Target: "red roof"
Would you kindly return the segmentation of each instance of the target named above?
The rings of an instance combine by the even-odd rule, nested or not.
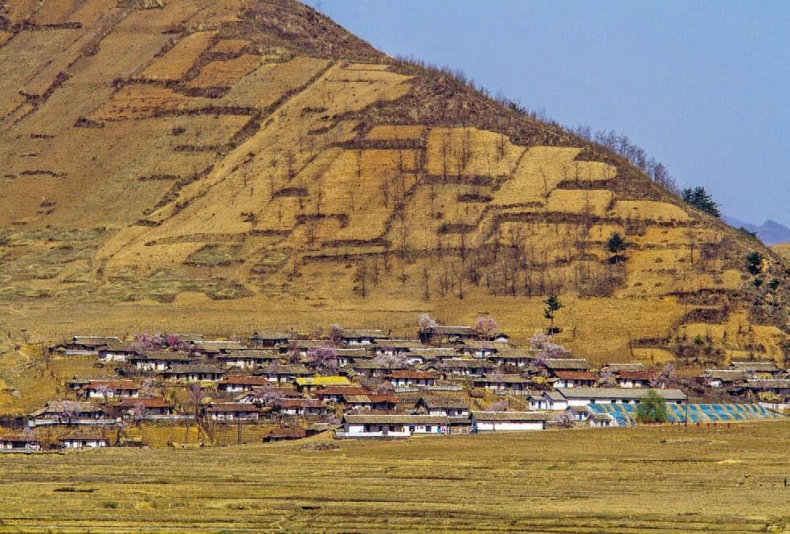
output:
[[[597,381],[598,377],[593,373],[585,371],[554,371],[557,378],[565,380],[593,381]]]

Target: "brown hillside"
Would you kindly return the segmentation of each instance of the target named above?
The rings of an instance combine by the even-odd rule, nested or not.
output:
[[[60,334],[161,330],[241,332],[266,325],[310,329],[335,323],[381,326],[413,333],[417,314],[426,311],[449,323],[472,323],[479,312],[489,312],[520,341],[545,326],[542,299],[556,293],[566,306],[556,315],[560,341],[594,361],[637,358],[657,362],[679,355],[692,364],[724,363],[729,357],[787,358],[786,267],[779,256],[678,200],[617,155],[501,104],[450,74],[391,59],[306,6],[290,0],[9,0],[0,10],[0,326],[14,338],[49,339]],[[744,257],[754,249],[765,255],[763,285],[755,288]],[[622,261],[613,261],[605,243],[617,231],[630,244]]]

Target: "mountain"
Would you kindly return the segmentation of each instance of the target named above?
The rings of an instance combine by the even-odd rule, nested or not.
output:
[[[758,226],[749,223],[745,223],[732,217],[724,216],[723,218],[725,222],[734,228],[744,228],[750,232],[755,233],[760,240],[767,245],[772,246],[786,243],[790,243],[790,228],[772,220],[765,221],[762,225]]]
[[[616,154],[491,97],[453,73],[390,58],[315,11],[293,0],[66,0],[55,2],[8,0],[0,12],[0,333],[42,341],[73,333],[124,333],[161,330],[230,334],[265,327],[293,327],[304,332],[335,323],[386,328],[413,335],[418,314],[426,311],[448,324],[473,323],[479,313],[491,313],[518,342],[547,327],[542,300],[555,293],[565,306],[557,312],[558,340],[594,361],[638,358],[655,364],[676,357],[699,366],[750,355],[782,359],[786,348],[786,264],[768,248],[683,203]],[[754,250],[764,255],[763,276],[782,282],[775,288],[755,288],[744,257]],[[629,246],[624,253],[609,253],[606,242],[617,231]]]

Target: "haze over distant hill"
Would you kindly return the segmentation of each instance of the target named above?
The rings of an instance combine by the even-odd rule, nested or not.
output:
[[[157,330],[241,332],[262,326],[378,325],[413,332],[417,315],[426,310],[447,323],[473,322],[478,313],[491,312],[518,341],[547,326],[541,301],[555,293],[566,306],[558,312],[559,340],[592,360],[637,358],[658,363],[677,355],[698,363],[752,355],[782,359],[786,350],[786,265],[770,250],[676,198],[616,154],[487,95],[449,73],[391,59],[311,9],[293,1],[191,0],[73,0],[60,2],[6,1],[0,24],[0,302],[9,329],[45,338],[59,333]],[[754,250],[765,256],[760,276],[781,282],[756,288],[744,258]],[[608,240],[615,231],[626,239],[626,252],[608,251]]]
[[[762,242],[769,246],[787,243],[790,243],[790,228],[772,220],[765,221],[762,225],[758,226],[750,223],[747,223],[731,217],[725,216],[723,218],[727,224],[735,228],[744,228],[749,231],[755,233]]]

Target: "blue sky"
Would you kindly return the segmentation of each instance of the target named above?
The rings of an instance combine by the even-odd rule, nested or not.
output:
[[[338,23],[390,55],[413,56],[438,65],[459,68],[494,94],[500,93],[532,110],[543,111],[560,123],[573,126],[588,124],[595,129],[620,131],[669,168],[681,186],[702,185],[713,195],[725,214],[758,224],[769,218],[790,226],[790,1],[718,1],[532,0],[320,0],[320,9]]]

